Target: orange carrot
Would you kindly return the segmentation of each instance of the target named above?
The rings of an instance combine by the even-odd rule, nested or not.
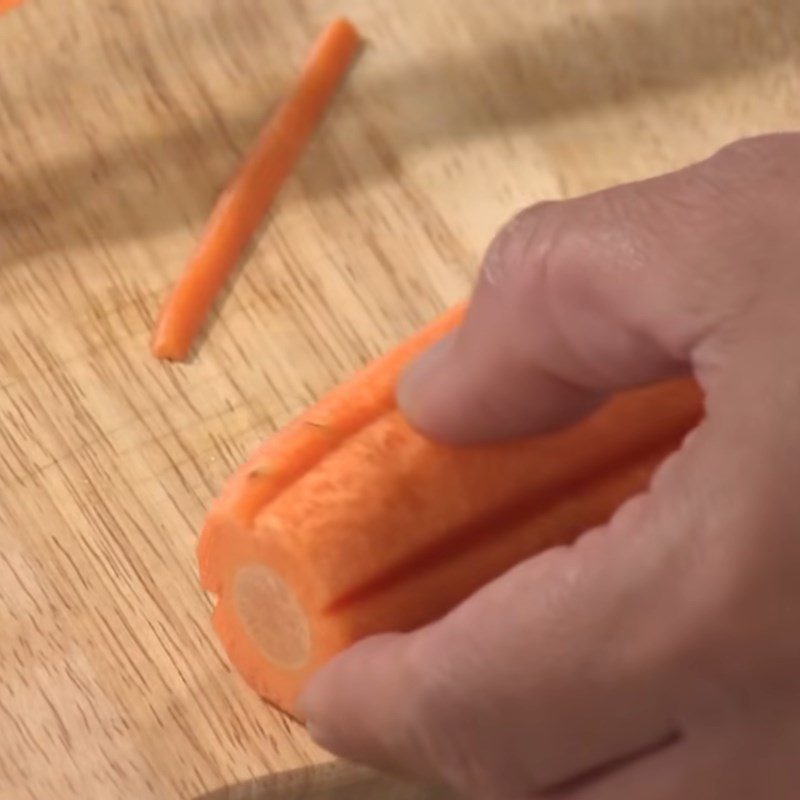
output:
[[[1,14],[14,8],[21,4],[24,0],[0,0],[0,14]]]
[[[501,445],[455,448],[432,443],[412,430],[394,405],[394,387],[401,368],[418,352],[460,321],[462,308],[456,308],[336,390],[270,440],[235,475],[212,508],[199,541],[198,554],[202,584],[218,595],[214,625],[233,664],[258,693],[288,712],[310,674],[338,652],[367,635],[390,630],[410,630],[437,618],[480,587],[518,562],[556,544],[570,542],[582,532],[607,520],[624,500],[645,488],[654,469],[702,416],[701,396],[694,382],[681,379],[622,393],[588,418],[566,430]]]
[[[197,248],[162,311],[152,338],[151,351],[156,358],[176,360],[185,358],[211,307],[239,258],[301,154],[353,59],[359,46],[358,32],[347,20],[339,19],[329,25],[316,42],[294,89],[262,131],[253,149],[217,203]]]

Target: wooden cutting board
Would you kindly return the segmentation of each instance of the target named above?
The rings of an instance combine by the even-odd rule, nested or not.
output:
[[[231,673],[210,631],[209,601],[197,587],[193,544],[207,504],[247,451],[316,397],[469,290],[484,246],[498,225],[522,204],[581,193],[682,165],[741,135],[800,126],[800,5],[794,0],[647,0],[496,0],[31,0],[0,20],[0,797],[19,798],[182,800],[239,780],[327,760],[300,729],[262,703]],[[148,335],[157,309],[197,237],[214,197],[301,62],[313,34],[340,12],[361,26],[369,45],[245,262],[191,364],[158,364],[147,354]]]

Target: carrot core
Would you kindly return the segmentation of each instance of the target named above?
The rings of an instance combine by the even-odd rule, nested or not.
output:
[[[296,670],[305,666],[310,656],[311,648],[311,636],[307,617],[291,588],[276,572],[261,564],[248,564],[236,572],[233,591],[236,610],[245,631],[264,656],[278,668]]]

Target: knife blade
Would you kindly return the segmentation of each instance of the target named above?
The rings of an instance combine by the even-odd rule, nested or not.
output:
[[[263,776],[236,784],[225,786],[196,798],[194,800],[457,800],[456,796],[447,790],[412,783],[357,765],[342,761],[334,761],[326,764],[311,766]]]

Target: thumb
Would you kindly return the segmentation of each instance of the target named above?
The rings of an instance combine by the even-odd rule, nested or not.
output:
[[[667,377],[684,369],[693,358],[701,371],[703,365],[697,348],[722,321],[735,317],[753,289],[753,270],[737,272],[735,265],[748,263],[747,253],[760,246],[743,230],[740,183],[752,174],[762,139],[733,145],[704,162],[675,173],[564,202],[539,204],[521,213],[502,230],[488,250],[474,295],[462,327],[414,363],[401,382],[397,400],[412,424],[434,438],[458,443],[523,435],[566,423],[588,411],[611,391]]]

